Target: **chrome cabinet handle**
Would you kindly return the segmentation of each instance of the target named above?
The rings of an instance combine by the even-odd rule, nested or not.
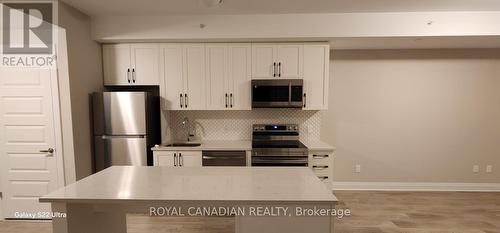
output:
[[[183,108],[183,96],[184,95],[180,94],[180,100],[179,98],[180,102],[180,108]]]
[[[226,92],[225,97],[225,107],[228,108],[228,95]]]
[[[234,94],[230,93],[230,108],[233,108],[233,95]]]
[[[134,84],[136,81],[135,68],[133,68],[132,71],[132,80]]]
[[[179,153],[179,166],[183,166],[183,160],[182,153]]]
[[[279,62],[278,65],[278,77],[281,77],[281,62]]]
[[[129,84],[130,82],[130,68],[128,68],[127,71],[127,78]]]
[[[318,176],[318,178],[322,181],[328,179],[328,176]]]
[[[274,62],[273,65],[273,77],[276,77],[276,62]]]
[[[330,156],[328,155],[313,155],[313,158],[327,158]]]
[[[323,170],[328,168],[328,166],[324,165],[326,166],[312,166],[313,170]]]
[[[304,93],[303,96],[303,107],[306,108],[306,93]]]
[[[185,92],[184,96],[185,108],[188,108],[188,96]]]

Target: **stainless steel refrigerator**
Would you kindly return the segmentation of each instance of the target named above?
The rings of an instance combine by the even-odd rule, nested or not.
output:
[[[94,164],[96,172],[113,165],[126,165],[143,166],[152,165],[152,153],[150,149],[155,144],[160,142],[159,133],[160,128],[159,117],[159,105],[152,94],[147,92],[134,92],[122,91],[120,92],[109,92],[93,93],[92,98],[93,114],[94,136]]]

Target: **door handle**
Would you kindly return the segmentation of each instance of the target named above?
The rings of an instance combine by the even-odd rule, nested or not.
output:
[[[183,108],[183,101],[182,100],[183,96],[181,92],[180,96],[180,100],[179,98],[180,104],[180,108]]]
[[[53,154],[55,150],[53,148],[49,148],[46,150],[41,150],[38,152],[44,153],[48,153],[47,156],[48,157],[53,157]]]
[[[129,84],[130,82],[130,68],[128,68],[127,71],[127,78]]]
[[[234,94],[230,93],[230,108],[233,108],[233,95]]]
[[[278,65],[278,77],[281,77],[281,62],[279,62]]]
[[[226,92],[225,97],[225,107],[228,108],[228,95]]]
[[[276,62],[274,62],[273,65],[273,77],[276,77]]]
[[[185,92],[184,96],[185,108],[188,108],[188,96]]]
[[[174,167],[178,166],[177,165],[177,155],[178,154],[174,153]]]
[[[305,109],[306,105],[306,93],[304,93],[303,96],[303,106]]]
[[[136,81],[135,68],[133,68],[132,71],[132,80],[134,84]]]
[[[183,166],[183,160],[182,153],[179,153],[179,166]]]

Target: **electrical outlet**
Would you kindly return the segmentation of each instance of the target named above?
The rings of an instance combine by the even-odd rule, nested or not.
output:
[[[361,173],[361,165],[357,164],[355,167],[355,172],[357,173]]]
[[[479,169],[480,171],[479,165],[474,165],[473,168],[473,172],[475,173],[479,173]]]
[[[492,173],[493,171],[493,166],[491,165],[487,165],[486,168],[486,173]]]

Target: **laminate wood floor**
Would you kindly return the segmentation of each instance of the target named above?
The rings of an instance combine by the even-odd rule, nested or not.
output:
[[[500,233],[500,193],[448,192],[344,192],[335,192],[340,201],[338,208],[349,208],[353,215],[336,220],[335,233]],[[234,233],[234,220],[230,218],[219,217],[201,218],[151,217],[139,215],[129,215],[127,221],[129,233],[215,233]],[[52,233],[51,222],[5,221],[0,223],[0,233]]]

